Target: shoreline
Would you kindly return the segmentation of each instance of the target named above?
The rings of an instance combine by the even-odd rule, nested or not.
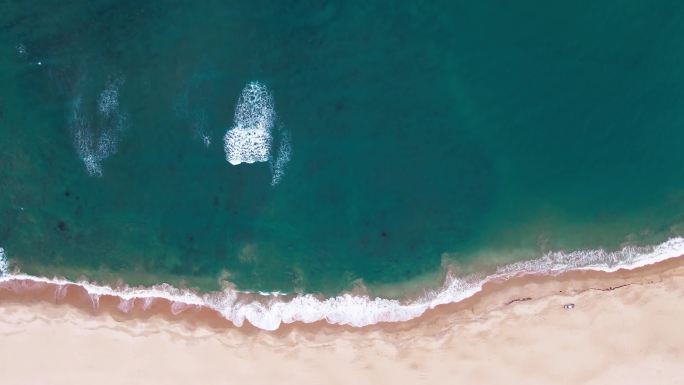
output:
[[[41,304],[72,307],[86,316],[107,316],[119,322],[160,318],[192,327],[206,327],[214,329],[236,329],[246,333],[267,332],[286,334],[297,329],[303,330],[325,328],[330,331],[345,331],[404,330],[430,323],[450,315],[462,313],[483,314],[520,302],[538,299],[555,294],[578,294],[588,290],[604,291],[652,281],[666,272],[684,270],[684,255],[682,255],[631,269],[625,267],[610,271],[583,269],[570,270],[559,273],[524,273],[511,276],[494,276],[485,280],[478,288],[461,300],[437,305],[427,309],[418,316],[402,321],[382,321],[361,326],[333,323],[323,319],[312,322],[297,321],[281,324],[274,330],[261,328],[249,322],[238,325],[215,309],[190,297],[190,302],[181,302],[172,296],[138,297],[124,298],[116,294],[93,294],[81,283],[62,281],[58,284],[49,279],[19,275],[20,278],[11,278],[0,281],[0,307],[7,305],[26,305]],[[254,299],[267,296],[262,294],[240,293]]]
[[[526,275],[486,282],[479,292],[460,302],[438,306],[417,318],[403,322],[378,323],[361,328],[324,322],[285,324],[275,331],[265,331],[248,324],[238,328],[212,309],[196,307],[172,314],[172,302],[154,301],[145,312],[139,306],[123,313],[115,297],[101,296],[98,308],[91,307],[90,297],[71,288],[56,295],[46,287],[18,286],[16,292],[0,288],[0,366],[5,384],[34,383],[85,383],[97,379],[105,384],[165,383],[170,384],[202,381],[206,384],[245,383],[377,383],[381,380],[398,384],[433,383],[445,381],[481,384],[510,383],[540,384],[549,383],[570,384],[681,383],[684,378],[684,335],[679,331],[684,318],[684,255],[650,265],[611,272],[583,270],[551,275]],[[568,311],[562,307],[570,302],[576,306]]]
[[[630,277],[665,266],[675,265],[684,258],[684,238],[676,237],[655,246],[645,247],[628,246],[618,251],[582,250],[568,253],[551,252],[538,259],[518,261],[498,267],[491,275],[475,274],[457,277],[448,272],[442,288],[402,300],[381,298],[353,292],[327,298],[310,294],[254,293],[239,291],[227,285],[221,292],[200,293],[163,284],[150,287],[110,286],[83,281],[74,282],[59,278],[37,277],[19,273],[9,274],[4,250],[0,247],[0,261],[4,270],[0,273],[0,302],[39,302],[70,305],[92,314],[111,313],[114,318],[148,318],[156,314],[162,314],[170,320],[210,320],[209,324],[224,327],[252,328],[270,331],[321,323],[339,327],[370,328],[375,325],[398,324],[412,324],[444,309],[458,310],[479,302],[497,287],[513,287],[530,282],[560,285],[564,281],[596,279],[610,279],[619,281],[618,277]]]

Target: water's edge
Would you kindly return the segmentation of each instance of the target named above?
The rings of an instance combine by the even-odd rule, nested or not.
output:
[[[90,295],[93,307],[97,308],[101,295],[119,298],[118,309],[126,314],[140,301],[143,310],[150,307],[155,300],[165,300],[171,302],[171,312],[177,314],[191,307],[207,308],[213,310],[236,326],[241,327],[245,321],[262,330],[276,330],[283,324],[296,322],[311,323],[322,321],[332,324],[360,327],[386,322],[399,322],[411,320],[440,305],[459,302],[481,291],[484,284],[493,280],[500,280],[528,274],[540,274],[555,275],[575,270],[588,270],[612,272],[622,269],[634,269],[684,255],[684,237],[675,237],[655,246],[639,247],[630,246],[614,252],[607,252],[601,249],[576,251],[567,253],[559,251],[548,253],[537,259],[511,263],[497,268],[495,274],[475,274],[461,277],[450,274],[441,289],[428,292],[416,299],[402,301],[347,293],[327,298],[320,298],[311,294],[303,294],[292,296],[279,293],[253,293],[241,291],[228,287],[219,292],[200,293],[187,289],[179,289],[167,284],[162,284],[149,287],[115,287],[83,281],[75,282],[60,278],[39,277],[11,271],[4,250],[0,247],[0,287],[21,290],[13,285],[25,286],[26,282],[56,286],[55,299],[64,298],[67,286],[78,286]]]

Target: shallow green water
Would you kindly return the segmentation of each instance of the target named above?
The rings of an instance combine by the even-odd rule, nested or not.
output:
[[[23,272],[111,280],[119,276],[132,283],[181,282],[211,290],[223,276],[243,289],[332,292],[347,289],[359,278],[371,286],[398,283],[438,271],[444,258],[458,264],[532,257],[551,249],[616,248],[625,242],[654,243],[678,232],[684,209],[684,15],[684,4],[674,1],[526,2],[431,2],[421,5],[404,2],[175,2],[101,1],[89,2],[4,2],[0,9],[0,245]],[[223,135],[231,128],[241,90],[251,81],[260,81],[272,94],[275,112],[272,164],[279,144],[289,137],[292,151],[280,182],[272,186],[273,172],[270,162],[232,165],[225,158]]]

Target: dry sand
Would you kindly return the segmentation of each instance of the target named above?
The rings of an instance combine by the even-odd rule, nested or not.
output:
[[[684,261],[682,257],[635,270],[612,273],[572,272],[556,277],[528,276],[487,284],[481,293],[461,303],[440,307],[415,320],[399,324],[377,325],[359,329],[322,324],[291,324],[273,333],[246,328],[239,329],[212,322],[206,314],[195,321],[156,314],[145,317],[123,317],[114,311],[90,311],[74,306],[4,294],[0,301],[0,384],[304,384],[684,384]],[[563,304],[574,303],[574,309],[565,310]]]

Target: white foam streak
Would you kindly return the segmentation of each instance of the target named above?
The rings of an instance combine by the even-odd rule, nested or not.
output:
[[[117,307],[121,312],[127,313],[133,308],[134,304],[134,300],[132,299],[120,299],[120,301]]]
[[[613,253],[602,250],[589,250],[570,252],[551,252],[536,260],[517,262],[498,268],[495,274],[489,276],[473,275],[466,277],[449,276],[442,289],[427,293],[421,298],[411,302],[346,294],[324,299],[308,294],[303,294],[284,301],[279,294],[269,294],[248,302],[240,299],[242,292],[227,288],[223,291],[201,295],[187,290],[181,290],[165,284],[147,288],[114,288],[82,281],[75,283],[55,278],[51,279],[20,274],[0,276],[0,282],[15,280],[28,280],[58,285],[75,284],[81,286],[90,294],[95,307],[101,295],[117,296],[126,304],[134,298],[144,299],[144,308],[149,307],[155,298],[165,299],[172,302],[172,312],[176,314],[195,306],[205,306],[214,309],[239,327],[246,321],[259,328],[266,330],[275,330],[283,323],[303,322],[310,323],[322,320],[332,324],[348,325],[360,327],[381,322],[398,322],[410,320],[421,315],[427,310],[443,304],[458,302],[473,295],[481,290],[483,284],[492,279],[505,279],[523,274],[558,274],[566,271],[582,269],[613,271],[623,268],[632,269],[679,256],[684,254],[684,238],[678,237],[652,247],[626,247]],[[4,260],[4,251],[0,250],[0,257]]]
[[[0,276],[8,275],[9,271],[9,266],[4,249],[4,248],[0,247]]]
[[[89,294],[92,304],[93,309],[97,309],[99,308],[99,304],[100,296],[99,294],[89,293]]]
[[[285,172],[285,168],[287,164],[290,160],[291,152],[291,146],[289,133],[283,133],[277,156],[274,163],[272,165],[272,180],[271,184],[274,186],[278,184],[281,180]]]
[[[60,287],[59,285],[55,292],[55,300],[58,301],[64,299],[66,295],[67,287],[68,286],[62,285]]]
[[[522,261],[510,264],[497,269],[497,275],[504,275],[534,273],[560,273],[571,270],[594,270],[612,272],[622,269],[632,269],[662,261],[677,256],[684,255],[684,238],[677,237],[655,246],[648,246],[644,247],[628,246],[617,251],[609,252],[601,249],[573,251],[568,253],[559,251],[551,252],[536,260]]]
[[[143,299],[143,307],[142,305],[143,310],[147,310],[151,306],[154,301],[155,298],[153,297],[148,297]]]

